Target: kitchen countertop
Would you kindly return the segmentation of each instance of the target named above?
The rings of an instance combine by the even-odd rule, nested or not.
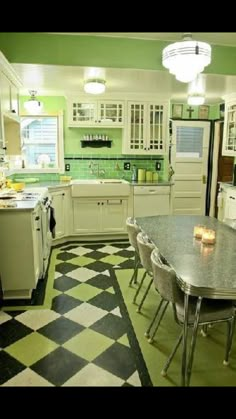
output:
[[[25,188],[31,188],[40,186],[41,187],[47,187],[50,189],[57,188],[61,188],[66,187],[71,185],[71,182],[66,182],[58,180],[54,181],[46,181],[35,183],[30,184],[26,184]],[[137,182],[129,182],[131,186],[169,186],[173,185],[173,182],[172,181],[168,181],[148,182],[141,182],[135,181]],[[77,179],[72,179],[75,180]]]
[[[55,180],[57,181],[45,181],[34,183],[28,183],[25,185],[25,189],[29,188],[42,187],[53,188],[66,187],[71,185],[71,182],[67,182],[63,181],[63,182],[59,180]]]

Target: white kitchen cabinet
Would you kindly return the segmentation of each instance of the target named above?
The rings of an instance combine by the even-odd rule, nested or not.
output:
[[[157,154],[161,155],[166,153],[168,149],[167,145],[168,135],[168,131],[167,127],[168,121],[168,103],[162,103],[128,101],[128,116],[127,120],[126,133],[124,137],[123,148],[123,153],[128,154],[149,154],[147,155]]]
[[[55,231],[55,235],[54,239],[58,239],[68,235],[69,227],[69,223],[71,218],[70,215],[70,205],[71,201],[70,192],[70,188],[58,188],[56,189],[49,189],[51,195],[52,201],[51,205],[54,209],[54,214],[56,222]]]
[[[19,87],[22,85],[17,75],[11,66],[0,51],[0,155],[6,154],[10,155],[15,154],[21,154],[20,126],[19,109]]]
[[[152,216],[159,215],[169,215],[171,212],[171,205],[170,198],[171,200],[170,190],[171,186],[156,186],[152,185],[148,186],[143,186],[134,186],[134,193],[133,191],[134,203],[133,207],[134,209],[134,217]]]
[[[222,155],[229,156],[236,156],[236,94],[232,94],[228,96],[228,100],[226,97],[225,108],[224,127],[223,136],[222,151]]]
[[[33,211],[22,210],[17,212],[13,210],[0,210],[0,246],[1,250],[0,255],[0,274],[2,285],[4,299],[31,298],[32,290],[36,288],[38,279],[43,276],[43,251],[42,242],[41,219],[41,209],[39,204]]]
[[[68,102],[68,106],[67,110],[68,114],[68,127],[76,127],[80,126],[89,127],[122,127],[124,123],[124,101],[115,101],[109,100],[97,101],[95,100],[91,101],[80,99],[69,99]]]
[[[126,220],[128,212],[128,199],[121,198],[75,198],[72,200],[73,216],[73,234],[99,234],[126,233]]]

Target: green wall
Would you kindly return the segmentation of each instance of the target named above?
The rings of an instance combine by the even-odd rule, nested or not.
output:
[[[0,32],[0,49],[10,62],[15,63],[26,63],[83,66],[144,69],[168,71],[163,68],[161,61],[162,51],[169,42],[149,40],[134,39],[71,35],[58,35],[36,32]],[[206,73],[236,75],[236,47],[231,47],[212,45],[212,63],[203,71]]]

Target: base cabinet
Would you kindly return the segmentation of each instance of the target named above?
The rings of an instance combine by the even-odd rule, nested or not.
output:
[[[73,234],[97,234],[126,233],[126,220],[128,212],[128,199],[116,198],[117,199],[103,198],[93,198],[89,199],[77,198],[72,200],[73,222]]]
[[[1,250],[0,257],[0,274],[2,285],[4,299],[31,298],[32,290],[36,288],[38,280],[43,276],[42,232],[41,231],[41,210],[39,206],[33,211],[14,211],[2,210],[0,213],[0,246]]]
[[[172,213],[171,206],[171,186],[134,186],[134,217],[139,217],[161,215],[168,215]]]
[[[52,199],[52,203],[51,205],[54,209],[54,214],[56,222],[55,231],[55,235],[54,239],[58,239],[68,235],[69,228],[70,214],[70,189],[68,188],[59,188],[61,189],[50,190],[51,197]]]

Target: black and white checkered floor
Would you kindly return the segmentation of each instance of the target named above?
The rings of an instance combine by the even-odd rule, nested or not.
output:
[[[54,249],[56,256],[50,263],[55,265],[49,269],[49,275],[53,275],[53,290],[50,308],[40,308],[34,306],[30,309],[9,310],[5,307],[0,313],[0,385],[6,386],[148,386],[152,384],[127,312],[115,274],[116,269],[133,268],[133,250],[127,242],[118,243],[66,244]]]

